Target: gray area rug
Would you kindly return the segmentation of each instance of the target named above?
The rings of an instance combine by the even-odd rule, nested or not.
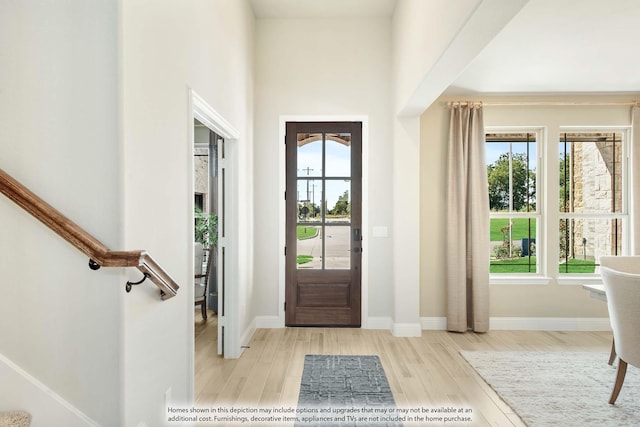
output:
[[[617,365],[611,366],[607,365],[609,353],[579,352],[508,352],[486,351],[461,351],[460,353],[479,374],[521,418],[530,427],[563,426],[640,426],[640,370],[629,365],[623,387],[615,405],[609,405],[608,401],[615,381]]]
[[[322,355],[306,355],[305,359],[298,404],[298,421],[295,426],[387,426],[400,427],[403,423],[388,420],[389,416],[384,408],[395,408],[395,402],[382,365],[378,356]],[[366,422],[360,418],[367,418]]]

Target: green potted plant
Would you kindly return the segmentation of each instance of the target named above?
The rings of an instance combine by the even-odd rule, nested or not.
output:
[[[218,218],[216,214],[210,213],[208,214],[203,212],[199,209],[195,208],[194,216],[195,220],[195,240],[203,245],[205,250],[209,250],[216,246],[218,237],[217,228]]]

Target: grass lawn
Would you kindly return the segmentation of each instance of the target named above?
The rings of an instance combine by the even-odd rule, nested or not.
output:
[[[567,273],[571,274],[574,273],[578,274],[583,273],[591,274],[595,272],[595,261],[591,260],[570,259],[565,263],[559,264],[559,273]]]
[[[313,256],[309,255],[297,255],[297,264],[304,264],[312,261],[313,260]]]
[[[530,234],[533,239],[536,235],[536,219],[520,218],[512,218],[512,240],[519,240],[523,238],[528,238]],[[503,237],[501,229],[509,224],[509,218],[492,218],[490,221],[490,241],[502,241]],[[529,221],[531,222],[531,232],[529,234]]]
[[[318,233],[318,228],[314,226],[304,226],[298,225],[297,228],[297,239],[303,239],[315,237]]]
[[[490,265],[490,273],[498,273],[505,274],[514,273],[536,273],[536,257],[521,257],[521,258],[498,260],[491,260]]]
[[[506,274],[513,273],[536,273],[536,257],[523,257],[521,258],[502,260],[492,260],[490,264],[490,273]],[[566,263],[559,264],[559,272],[563,274],[590,274],[595,272],[595,262],[589,260],[571,259]]]

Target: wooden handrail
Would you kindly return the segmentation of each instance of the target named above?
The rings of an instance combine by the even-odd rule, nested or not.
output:
[[[177,284],[151,257],[148,253],[142,250],[128,251],[112,251],[94,237],[9,175],[4,170],[0,169],[0,191],[11,200],[79,250],[90,258],[90,265],[93,270],[102,266],[107,267],[136,267],[161,290],[162,299],[167,299],[176,295],[179,288]]]

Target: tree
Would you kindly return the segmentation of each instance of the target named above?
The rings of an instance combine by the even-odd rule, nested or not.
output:
[[[527,155],[523,153],[513,153],[511,156],[511,172],[509,167],[510,163],[509,153],[502,153],[494,163],[487,166],[489,190],[489,200],[491,210],[497,211],[508,210],[510,206],[510,181],[512,181],[512,207],[513,211],[520,211],[527,210],[527,206],[531,209],[535,209],[535,171],[527,168]]]
[[[334,215],[348,215],[350,212],[349,195],[347,190],[342,195],[338,197],[338,200],[330,214]]]

